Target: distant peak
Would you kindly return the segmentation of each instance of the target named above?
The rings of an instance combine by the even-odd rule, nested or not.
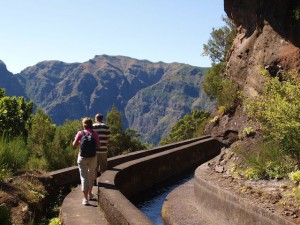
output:
[[[6,64],[1,60],[0,61],[0,70],[2,71],[3,70],[7,70]]]

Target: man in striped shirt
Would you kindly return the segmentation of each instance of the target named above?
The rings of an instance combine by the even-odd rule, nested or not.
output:
[[[100,171],[102,173],[106,171],[107,167],[107,159],[108,143],[111,135],[110,134],[109,126],[104,123],[103,120],[103,116],[101,113],[97,113],[99,114],[96,114],[95,119],[96,123],[93,124],[93,131],[97,132],[99,136],[100,146],[101,147],[97,149],[97,164],[96,171],[97,175]],[[99,168],[100,165],[100,170]]]

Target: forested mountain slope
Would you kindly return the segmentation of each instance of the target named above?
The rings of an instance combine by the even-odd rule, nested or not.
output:
[[[139,60],[122,56],[99,55],[84,63],[66,63],[59,61],[44,61],[23,70],[13,78],[17,77],[21,88],[17,90],[24,90],[25,96],[33,100],[36,106],[41,106],[57,124],[61,124],[67,119],[79,119],[85,116],[93,116],[99,112],[105,114],[115,105],[122,114],[125,127],[130,127],[140,132],[145,141],[156,144],[184,114],[189,113],[193,107],[211,111],[213,103],[203,92],[201,86],[206,69],[178,63],[167,63],[159,62],[155,63],[145,60]],[[10,94],[22,95],[14,91]],[[11,92],[11,86],[7,90]]]

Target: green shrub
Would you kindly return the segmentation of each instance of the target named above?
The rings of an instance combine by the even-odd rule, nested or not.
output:
[[[70,121],[68,120],[61,126],[57,126],[55,130],[54,137],[52,141],[51,146],[45,153],[47,159],[48,169],[50,171],[68,167],[76,165],[76,160],[78,152],[78,149],[74,149],[72,146],[72,142],[74,138],[77,131],[82,129],[81,121],[77,120]]]
[[[289,154],[296,159],[300,168],[300,142],[299,138],[300,134],[300,119],[299,115],[300,109],[300,83],[298,79],[298,71],[291,71],[282,73],[280,77],[276,77],[272,78],[267,71],[263,71],[266,81],[262,95],[258,96],[254,99],[245,99],[244,104],[247,110],[248,115],[256,122],[260,125],[264,135],[278,142],[285,154]]]
[[[247,137],[251,136],[255,134],[255,130],[251,127],[245,127],[242,132],[241,135],[242,139],[243,137]]]
[[[11,177],[11,170],[10,170],[6,168],[3,168],[7,166],[2,166],[1,168],[0,166],[0,182],[2,182],[6,179],[10,177]]]
[[[210,121],[210,123],[212,123],[217,124],[219,121],[219,116],[217,116],[213,117]]]
[[[264,175],[264,171],[263,168],[259,167],[257,168],[250,168],[246,169],[245,174],[246,178],[250,179],[251,180],[257,180],[261,179]]]
[[[53,218],[49,221],[49,225],[62,225],[63,224],[60,218]]]
[[[299,183],[300,181],[300,170],[297,171],[289,173],[289,175],[288,175],[290,180],[294,182],[295,183]]]
[[[30,170],[47,171],[48,166],[47,161],[44,157],[38,157],[40,158],[33,156],[31,156],[28,161],[27,164],[27,168]]]
[[[221,105],[221,106],[218,107],[218,111],[220,115],[222,115],[226,113],[226,107]]]
[[[233,81],[229,79],[223,79],[222,82],[222,88],[219,95],[217,97],[217,101],[218,105],[221,105],[225,107],[225,110],[226,112],[232,109],[237,105],[238,101],[238,90],[235,86]]]
[[[275,178],[277,179],[287,177],[289,172],[291,172],[294,168],[294,164],[292,159],[284,154],[280,147],[276,143],[268,141],[260,141],[257,145],[252,147],[251,149],[237,148],[233,150],[242,160],[245,167],[245,171],[244,175],[248,178],[257,180],[258,179]]]
[[[0,135],[5,134],[9,137],[27,136],[27,128],[30,124],[31,114],[32,116],[33,103],[32,101],[26,102],[24,97],[20,97],[12,96],[14,97],[6,96],[5,89],[0,89]]]
[[[171,132],[168,136],[161,141],[160,144],[165,144],[172,143],[193,138],[198,136],[203,135],[204,131],[205,124],[207,123],[207,119],[209,116],[209,112],[204,111],[196,109],[194,109],[191,114],[186,114],[183,118],[178,120],[176,124],[172,127]]]
[[[203,89],[207,95],[211,97],[216,98],[217,104],[222,107],[223,112],[227,112],[232,109],[237,105],[239,98],[239,94],[238,90],[233,81],[227,78],[223,77],[222,73],[223,73],[225,67],[224,64],[220,63],[221,64],[217,64],[213,65],[211,69],[209,69],[204,80],[203,85]]]
[[[7,171],[15,172],[19,170],[25,169],[29,154],[25,141],[20,137],[16,138],[12,138],[8,139],[3,134],[0,140],[0,169],[2,170],[4,169],[3,173],[9,172]]]
[[[204,79],[204,81],[202,87],[205,92],[208,96],[216,98],[219,96],[222,89],[222,74],[225,68],[224,64],[220,64],[213,64],[211,68],[208,71]]]
[[[282,205],[285,205],[287,201],[288,202],[290,203],[288,204],[292,204],[289,202],[294,202],[296,204],[300,205],[300,189],[297,187],[294,188],[290,191],[288,191],[284,192],[283,197],[284,198],[280,201]]]
[[[238,178],[242,177],[242,174],[243,172],[241,168],[238,167],[240,166],[236,163],[232,163],[228,170],[228,171],[234,178]]]

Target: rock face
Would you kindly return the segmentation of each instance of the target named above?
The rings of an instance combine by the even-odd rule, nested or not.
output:
[[[234,80],[242,91],[245,97],[252,97],[260,94],[264,83],[264,80],[260,72],[262,68],[268,68],[270,74],[274,76],[281,69],[285,70],[300,69],[300,2],[292,0],[254,0],[250,1],[230,0],[224,0],[224,7],[228,17],[232,19],[236,25],[238,32],[228,56],[226,68],[226,75]],[[232,117],[228,118],[222,118],[220,121],[220,126],[212,129],[212,134],[223,136],[225,131],[232,130],[239,131],[248,124],[244,114],[243,107],[239,106]]]
[[[124,127],[130,127],[140,132],[143,140],[156,145],[169,131],[178,119],[195,108],[211,111],[213,103],[203,92],[201,87],[206,69],[178,63],[165,63],[161,62],[155,63],[145,60],[139,60],[122,56],[113,56],[101,55],[83,63],[66,63],[58,61],[43,61],[34,66],[28,67],[19,74],[15,75],[10,74],[11,80],[15,79],[14,84],[19,82],[20,90],[24,90],[24,94],[38,106],[43,108],[56,124],[61,124],[67,119],[80,119],[85,116],[93,116],[99,112],[106,114],[115,105],[122,114]],[[14,90],[10,94],[15,95]],[[0,73],[0,77],[4,75]]]
[[[276,67],[286,70],[296,69],[300,69],[300,18],[297,18],[297,12],[295,11],[300,5],[299,1],[289,0],[285,1],[275,0],[256,0],[250,1],[224,0],[224,7],[227,14],[234,22],[238,29],[238,34],[234,41],[232,49],[229,56],[226,71],[228,76],[233,78],[239,85],[243,89],[246,96],[253,96],[260,92],[262,85],[262,78],[260,75],[260,67],[267,67],[272,68],[271,73],[276,73]]]

